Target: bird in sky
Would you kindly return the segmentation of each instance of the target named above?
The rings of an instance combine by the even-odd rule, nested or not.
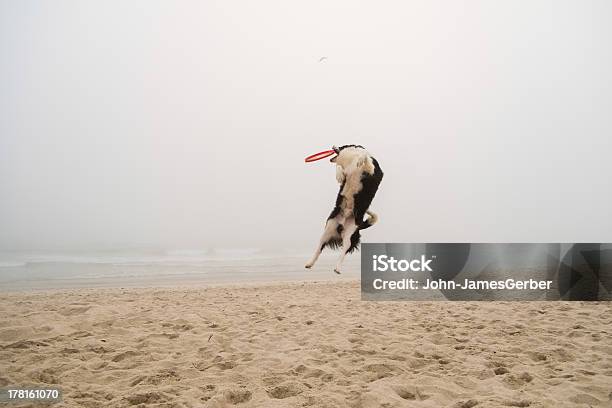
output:
[[[319,62],[319,63],[324,61],[328,59],[326,58],[328,57],[324,56],[320,58],[318,62]]]

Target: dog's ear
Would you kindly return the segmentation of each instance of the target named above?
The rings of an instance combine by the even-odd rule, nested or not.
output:
[[[361,170],[363,170],[366,165],[368,161],[368,156],[367,154],[363,154],[357,159],[356,163],[356,167],[360,169]]]
[[[358,160],[357,159],[356,166],[359,170],[364,171],[371,174],[374,172],[374,167],[369,155],[368,154],[364,154]]]

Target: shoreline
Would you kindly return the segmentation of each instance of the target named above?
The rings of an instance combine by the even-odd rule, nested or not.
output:
[[[0,302],[3,296],[26,295],[35,294],[39,295],[65,293],[72,294],[75,292],[111,292],[119,290],[134,292],[167,291],[182,291],[187,292],[200,291],[210,289],[247,289],[277,287],[286,287],[310,285],[360,285],[360,280],[352,277],[344,280],[340,275],[339,279],[294,280],[256,281],[250,281],[230,283],[229,282],[209,283],[198,281],[192,281],[179,284],[174,284],[162,285],[154,283],[148,286],[121,286],[117,285],[111,286],[80,286],[42,289],[36,288],[27,288],[15,290],[0,290]],[[339,277],[335,273],[332,277]]]

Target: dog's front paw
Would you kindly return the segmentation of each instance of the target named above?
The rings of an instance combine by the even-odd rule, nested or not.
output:
[[[307,269],[308,269],[312,268],[313,264],[310,262],[306,264],[305,267]]]
[[[341,274],[341,272],[339,268],[334,268],[334,272],[337,274]]]

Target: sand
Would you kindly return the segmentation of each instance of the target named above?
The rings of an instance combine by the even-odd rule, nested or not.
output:
[[[307,283],[189,289],[102,289],[0,294],[0,386],[27,384],[55,385],[64,391],[64,400],[53,407],[532,407],[612,407],[612,307],[611,303],[561,302],[529,302],[519,303],[481,302],[361,302],[358,282],[338,283]]]

